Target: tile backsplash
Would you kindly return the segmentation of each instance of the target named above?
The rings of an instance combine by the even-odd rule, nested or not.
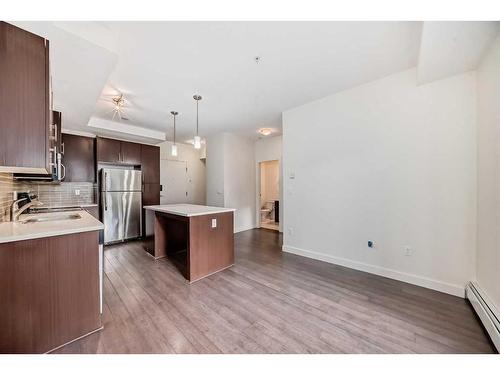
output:
[[[40,182],[35,182],[19,181],[13,180],[12,174],[6,173],[0,173],[0,221],[7,221],[10,219],[9,214],[10,205],[13,203],[13,191],[30,191],[38,195],[40,201],[44,203],[44,207],[56,207],[77,205],[92,204],[96,202],[97,190],[97,185],[90,182],[63,182],[60,184],[55,184]]]

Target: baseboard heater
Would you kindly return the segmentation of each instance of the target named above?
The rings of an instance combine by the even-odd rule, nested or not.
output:
[[[500,316],[497,309],[485,294],[475,282],[470,282],[466,288],[466,296],[475,310],[496,348],[500,353]]]

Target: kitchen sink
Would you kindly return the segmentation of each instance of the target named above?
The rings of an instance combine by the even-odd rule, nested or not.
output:
[[[61,214],[57,215],[52,215],[48,216],[36,217],[31,218],[21,221],[21,223],[25,224],[43,222],[57,221],[72,220],[81,219],[81,218],[80,214]]]

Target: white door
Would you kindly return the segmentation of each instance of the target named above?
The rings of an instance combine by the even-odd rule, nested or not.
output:
[[[160,182],[162,186],[162,191],[160,195],[160,204],[166,204],[187,203],[187,161],[180,161],[161,159],[160,162]]]

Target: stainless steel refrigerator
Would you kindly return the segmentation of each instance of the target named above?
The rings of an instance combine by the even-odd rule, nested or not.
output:
[[[121,241],[134,238],[141,236],[141,227],[142,183],[142,172],[137,170],[104,168],[100,170],[100,203],[104,228],[104,240],[105,244]]]

